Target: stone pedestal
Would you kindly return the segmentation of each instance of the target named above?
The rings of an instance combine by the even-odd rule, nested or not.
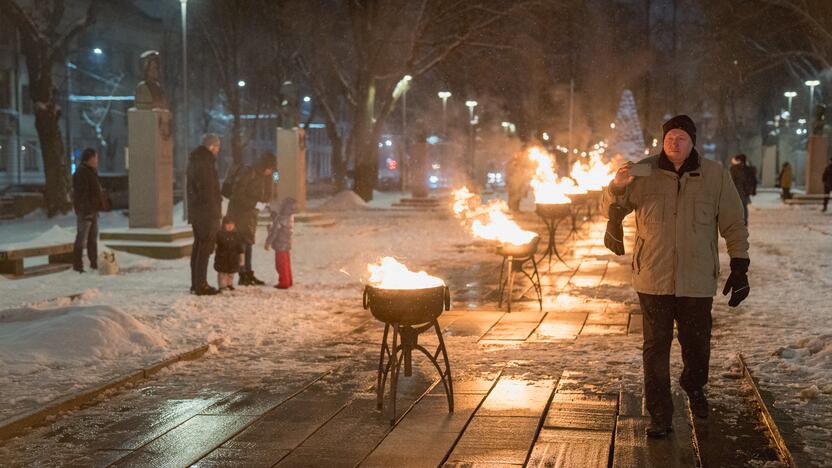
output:
[[[779,168],[777,162],[777,147],[772,145],[762,147],[761,176],[762,180],[761,181],[763,187],[775,187],[777,182],[777,177],[779,173]]]
[[[277,169],[279,173],[279,181],[276,187],[277,196],[273,198],[273,209],[277,209],[282,201],[289,197],[297,199],[299,212],[305,211],[306,205],[306,163],[304,133],[302,129],[295,128],[289,129],[277,128],[276,141]]]
[[[157,109],[147,110],[134,108],[128,111],[128,143],[130,156],[128,173],[129,179],[129,227],[134,228],[165,228],[172,226],[173,172],[173,159],[171,121],[171,113],[166,110]]]
[[[807,158],[805,168],[806,192],[807,195],[824,193],[824,188],[822,176],[828,160],[827,151],[828,144],[825,135],[812,135],[809,137]]]

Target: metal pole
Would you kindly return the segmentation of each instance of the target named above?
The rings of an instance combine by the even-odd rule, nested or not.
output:
[[[22,144],[21,131],[21,117],[23,112],[22,103],[22,99],[27,99],[30,97],[22,96],[20,82],[20,61],[19,36],[16,36],[14,53],[15,59],[15,91],[14,95],[17,114],[16,117],[16,143],[17,165],[17,183],[22,184],[22,153],[20,148]]]
[[[442,97],[443,109],[443,136],[447,138],[447,126],[446,109],[447,97],[443,98]]]
[[[810,85],[810,98],[809,111],[807,121],[809,123],[810,128],[812,124],[812,119],[814,110],[814,106],[813,102],[814,98],[814,85]]]
[[[183,105],[184,123],[183,128],[184,132],[183,145],[182,183],[181,187],[183,198],[183,221],[188,221],[187,188],[187,156],[190,142],[189,115],[188,73],[187,34],[187,0],[180,0],[181,6],[181,28],[183,51],[183,73],[182,77],[183,83]]]
[[[573,126],[574,104],[574,79],[570,79],[570,87],[569,110],[568,135],[568,148],[569,154],[568,158],[571,158],[573,142]]]
[[[71,120],[71,68],[74,66],[67,57],[65,61],[66,75],[66,108],[64,114],[65,114],[66,140],[66,151],[68,152],[71,165],[73,156],[72,143]]]

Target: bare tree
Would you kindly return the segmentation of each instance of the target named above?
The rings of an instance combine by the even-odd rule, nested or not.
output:
[[[18,30],[29,77],[29,90],[35,114],[35,124],[41,148],[45,178],[45,198],[47,213],[50,217],[68,211],[71,207],[68,162],[59,123],[62,112],[53,80],[53,70],[56,65],[63,62],[68,46],[82,31],[94,22],[97,0],[91,0],[83,18],[73,24],[65,25],[66,6],[64,0],[38,0],[30,2],[31,6],[26,8],[17,0],[0,0],[0,10],[9,17]]]
[[[377,141],[400,96],[394,92],[399,81],[406,75],[419,79],[466,45],[476,40],[487,42],[487,34],[493,26],[538,2],[534,0],[521,0],[510,2],[487,0],[464,2],[443,2],[439,0],[408,1],[404,0],[347,0],[341,3],[299,1],[287,3],[284,15],[297,18],[300,11],[316,20],[294,19],[295,35],[310,38],[301,45],[300,54],[308,65],[310,74],[335,78],[339,93],[347,101],[351,115],[351,128],[346,138],[347,157],[354,163],[355,175],[354,189],[364,200],[371,200],[378,176]],[[330,41],[320,41],[327,36],[338,38]],[[328,107],[337,108],[334,102]]]

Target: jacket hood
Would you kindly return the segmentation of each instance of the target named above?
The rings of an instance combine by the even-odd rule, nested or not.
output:
[[[279,215],[284,216],[295,214],[298,212],[298,203],[295,199],[290,197],[285,199],[281,204],[279,210]]]

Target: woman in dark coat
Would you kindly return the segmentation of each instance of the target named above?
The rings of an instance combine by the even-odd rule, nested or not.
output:
[[[276,166],[276,157],[272,154],[266,153],[251,166],[242,168],[235,177],[232,194],[228,206],[227,216],[235,223],[238,234],[245,244],[245,261],[239,272],[239,285],[264,285],[263,281],[255,277],[252,267],[252,246],[255,242],[259,211],[257,207],[258,203],[265,203],[269,201],[271,194],[272,175]]]

